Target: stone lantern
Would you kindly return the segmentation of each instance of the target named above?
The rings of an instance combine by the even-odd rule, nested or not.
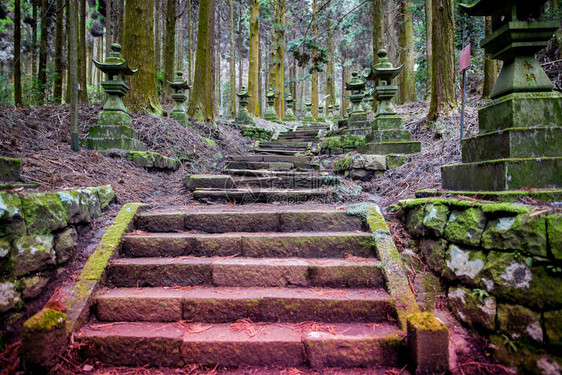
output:
[[[186,127],[189,123],[189,120],[183,104],[187,99],[186,90],[191,88],[183,77],[183,72],[177,71],[175,75],[175,79],[173,83],[168,81],[168,85],[175,91],[171,96],[175,103],[174,107],[170,115],[170,117],[174,119]]]
[[[553,91],[553,84],[534,57],[535,53],[548,45],[548,41],[559,26],[559,21],[543,21],[545,0],[481,0],[470,6],[461,6],[471,16],[492,16],[492,32],[480,44],[491,57],[503,61],[503,66],[491,95],[492,101],[479,110],[479,135],[462,140],[462,164],[442,166],[442,185],[444,189],[475,191],[485,190],[492,191],[534,188],[549,188],[560,189],[562,185],[562,94]]]
[[[338,121],[342,119],[340,112],[340,105],[336,103],[334,106],[334,116],[333,114],[334,119],[334,123],[338,124]]]
[[[333,112],[334,106],[331,104],[330,103],[327,107],[327,113],[326,122],[330,124],[333,124],[334,122],[334,117]]]
[[[285,120],[291,122],[297,121],[297,120],[294,113],[294,107],[295,101],[291,94],[285,98],[286,107]]]
[[[278,116],[275,110],[274,106],[275,102],[275,98],[279,95],[277,95],[272,87],[270,87],[268,93],[266,93],[267,102],[268,106],[266,110],[264,115],[264,119],[269,121],[276,122],[280,123],[281,121]]]
[[[138,134],[131,126],[131,120],[121,98],[131,89],[124,77],[134,75],[137,71],[129,68],[127,62],[123,57],[121,53],[121,46],[118,44],[112,44],[110,53],[104,62],[93,61],[97,68],[101,70],[105,75],[105,80],[100,83],[108,97],[104,106],[98,117],[98,124],[90,127],[88,137],[85,141],[87,147],[91,149],[102,150],[113,148],[127,150],[146,150],[146,146],[138,140]]]
[[[411,133],[403,127],[403,119],[397,115],[396,111],[391,101],[399,88],[392,83],[394,79],[402,70],[403,66],[395,68],[387,56],[387,51],[382,49],[377,52],[378,60],[371,70],[367,78],[374,81],[374,96],[379,102],[373,123],[371,132],[367,136],[367,140],[368,144],[358,150],[362,153],[369,154],[408,154],[421,151],[421,142],[411,142]]]
[[[236,116],[235,121],[237,123],[249,125],[254,123],[247,109],[249,103],[248,99],[252,95],[248,93],[246,87],[242,86],[240,92],[236,93],[236,94],[239,99],[239,109]]]
[[[318,110],[318,114],[316,122],[321,123],[325,123],[325,118],[324,107],[323,105],[319,105]]]
[[[310,101],[305,103],[306,108],[306,112],[305,117],[303,121],[304,124],[308,125],[312,124],[315,120],[311,112],[312,110],[312,101],[311,103]]]
[[[355,136],[358,135],[364,135],[370,132],[370,125],[364,108],[362,103],[364,98],[366,84],[367,82],[364,76],[360,73],[356,72],[352,72],[352,80],[346,83],[346,90],[351,91],[349,98],[352,104],[348,116],[348,120],[346,134]]]

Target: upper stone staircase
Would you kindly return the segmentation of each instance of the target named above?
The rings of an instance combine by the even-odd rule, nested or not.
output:
[[[294,130],[282,132],[275,141],[267,142],[259,142],[258,147],[255,148],[254,152],[261,154],[292,155],[299,154],[306,154],[314,151],[314,145],[318,143],[321,140],[317,137],[328,130],[330,125],[324,124],[314,124],[309,126],[304,125],[298,127]]]
[[[375,223],[385,221],[375,207],[367,208],[360,215],[351,208],[336,209],[332,206],[315,206],[307,208],[260,206],[223,208],[192,209],[175,212],[150,212],[137,214],[134,231],[124,236],[119,258],[112,260],[107,270],[105,286],[95,294],[91,321],[75,334],[75,341],[84,345],[84,355],[91,360],[118,366],[157,366],[176,367],[192,364],[214,367],[266,366],[323,368],[335,367],[403,368],[407,360],[404,315],[417,309],[404,275],[396,265],[397,254],[388,231],[380,232]]]

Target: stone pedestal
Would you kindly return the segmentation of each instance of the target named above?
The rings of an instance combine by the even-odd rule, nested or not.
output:
[[[174,108],[170,114],[170,118],[174,119],[184,126],[189,126],[189,118],[184,108],[184,104],[187,99],[186,90],[190,88],[186,80],[183,79],[183,72],[177,71],[175,77],[175,82],[168,82],[168,84],[174,91],[172,98],[175,102]]]
[[[311,112],[312,104],[311,102],[307,102],[306,104],[305,102],[306,109],[306,113],[303,122],[306,125],[311,125],[315,120]]]
[[[264,119],[270,121],[280,123],[282,122],[279,118],[276,112],[274,107],[275,99],[277,95],[273,90],[271,87],[269,91],[266,95],[268,105],[264,114]]]
[[[346,89],[351,90],[350,100],[352,104],[348,119],[347,126],[346,135],[353,136],[358,136],[370,134],[371,128],[367,115],[362,104],[364,96],[364,92],[366,81],[364,77],[359,73],[353,71],[351,81],[346,84]]]
[[[298,121],[294,113],[294,105],[295,101],[293,97],[290,94],[285,100],[286,104],[285,119],[285,121],[292,122]]]
[[[534,53],[546,45],[558,23],[539,21],[542,15],[544,0],[527,4],[514,0],[506,1],[505,6],[501,7],[491,0],[481,0],[472,6],[464,7],[469,14],[475,16],[491,15],[493,19],[493,33],[480,43],[492,57],[504,61],[504,66],[492,93],[493,101],[479,111],[479,123],[480,135],[462,140],[462,164],[442,166],[442,188],[452,190],[479,191],[500,191],[533,188],[562,188],[562,95],[552,90],[552,84],[534,57]]]
[[[254,121],[253,121],[251,116],[247,109],[249,103],[248,98],[252,96],[247,92],[246,87],[242,87],[240,92],[236,94],[239,99],[239,109],[235,119],[235,123],[249,125],[254,125]]]

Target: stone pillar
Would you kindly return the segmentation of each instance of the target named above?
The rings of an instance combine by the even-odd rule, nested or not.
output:
[[[364,110],[362,103],[364,96],[364,91],[366,84],[365,78],[359,72],[352,72],[352,79],[346,83],[346,90],[351,91],[350,99],[351,103],[351,110],[347,112],[349,113],[347,135],[367,135],[370,131],[370,126],[367,118],[367,114]]]
[[[493,0],[481,0],[472,6],[462,6],[470,16],[492,16],[492,33],[482,41],[481,45],[492,58],[502,60],[504,64],[491,95],[493,101],[479,110],[479,135],[462,140],[462,164],[442,166],[442,185],[444,189],[471,191],[494,191],[523,189],[528,187],[562,189],[562,95],[552,90],[553,85],[533,55],[545,46],[559,25],[558,21],[543,21],[545,0],[529,2],[518,0],[507,0],[501,3]]]
[[[289,122],[293,122],[297,121],[297,120],[294,113],[294,105],[295,101],[293,97],[290,95],[286,98],[285,97],[286,107],[285,116],[285,120]]]
[[[264,119],[270,121],[280,123],[282,122],[279,118],[275,110],[274,106],[277,95],[274,91],[272,87],[271,86],[266,96],[268,105],[264,115]]]
[[[177,71],[175,75],[175,82],[168,82],[168,84],[174,91],[172,98],[175,102],[174,108],[170,114],[170,118],[174,119],[184,126],[189,126],[189,119],[184,107],[184,103],[187,99],[186,90],[191,88],[188,84],[186,80],[183,79],[183,72]]]
[[[449,335],[448,328],[432,314],[427,312],[413,314],[407,317],[407,332],[409,356],[412,368],[415,368],[415,375],[428,374],[426,375],[446,373],[448,369],[449,357]]]
[[[246,87],[242,87],[240,92],[236,94],[239,99],[239,109],[237,115],[235,119],[235,123],[243,124],[248,125],[255,125],[247,109],[249,103],[248,99],[252,95],[247,92]]]
[[[311,112],[312,108],[312,101],[311,103],[310,101],[305,103],[306,109],[306,113],[303,122],[306,125],[311,125],[315,120]]]

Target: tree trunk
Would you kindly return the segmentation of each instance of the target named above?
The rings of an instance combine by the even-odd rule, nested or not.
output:
[[[183,66],[184,68],[183,61],[184,56],[183,39],[184,41],[183,35],[183,15],[177,19],[176,24],[176,56],[175,69],[183,72]],[[182,2],[183,1],[179,0],[178,7],[183,10]]]
[[[20,0],[15,0],[14,5],[14,72],[14,101],[16,106],[22,106],[22,98],[21,75],[21,4]]]
[[[432,65],[432,69],[433,73],[432,77],[431,98],[430,107],[427,119],[428,122],[434,122],[440,117],[448,114],[458,107],[457,99],[455,89],[455,76],[454,31],[454,0],[432,0],[433,22],[432,29],[440,32],[433,32],[432,43],[433,52]]]
[[[497,61],[491,59],[489,55],[486,54],[484,57],[484,79],[483,88],[482,99],[489,99],[497,78]],[[487,36],[491,35],[492,31],[492,20],[489,16],[485,18],[485,35]]]
[[[280,120],[284,119],[284,78],[285,56],[285,0],[276,0],[274,4],[274,22],[277,26],[273,28],[273,40],[271,53],[270,74],[270,86],[273,87],[277,94],[274,107]]]
[[[56,7],[56,12],[55,45],[55,73],[53,97],[54,103],[60,105],[62,101],[62,88],[64,72],[62,60],[63,47],[64,39],[63,29],[64,9],[64,0],[57,0]]]
[[[48,32],[48,23],[49,17],[46,15],[48,7],[48,3],[47,0],[41,0],[41,16],[42,20],[41,25],[41,31],[40,46],[39,59],[38,72],[37,101],[39,105],[44,104],[45,98],[45,93],[47,81],[46,71],[47,67],[47,54]]]
[[[262,118],[263,114],[263,97],[265,89],[263,84],[264,78],[264,73],[262,69],[264,65],[263,62],[263,50],[262,43],[259,43],[258,50],[258,81],[257,85],[258,89],[258,95],[256,99],[257,103],[258,112],[257,116]]]
[[[243,65],[244,59],[242,53],[242,37],[243,39],[242,32],[242,0],[240,0],[238,4],[238,36],[237,40],[238,54],[239,61],[238,66],[239,71],[238,74],[238,88],[240,89],[243,85]]]
[[[161,70],[163,66],[162,61],[163,48],[162,47],[162,13],[163,9],[162,2],[163,0],[155,0],[155,15],[154,20],[155,24],[154,28],[155,38],[154,36],[155,52],[155,69],[157,73]]]
[[[335,57],[334,52],[333,43],[332,26],[330,21],[328,19],[327,30],[327,41],[328,61],[326,73],[326,95],[328,95],[326,106],[326,110],[329,105],[333,106],[336,102],[336,91],[335,87],[334,66],[334,61]]]
[[[105,35],[105,49],[108,53],[111,49],[110,49],[112,42],[112,11],[111,13],[112,7],[112,0],[106,0],[105,26],[106,30]]]
[[[401,4],[403,20],[400,36],[400,47],[401,63],[405,64],[400,77],[400,104],[408,103],[416,100],[415,87],[415,71],[413,28],[412,7],[412,0],[401,0]]]
[[[147,112],[159,116],[162,112],[162,108],[158,100],[157,93],[157,83],[155,67],[154,34],[153,28],[154,24],[154,20],[153,16],[154,6],[153,0],[126,0],[125,17],[123,56],[128,60],[130,68],[138,69],[138,71],[130,80],[131,91],[124,98],[131,112]]]
[[[70,121],[71,149],[75,152],[79,152],[79,137],[78,114],[78,94],[77,90],[78,78],[78,60],[77,62],[78,48],[77,22],[78,5],[77,1],[69,0],[67,1],[68,31],[68,73],[70,105]]]
[[[79,59],[80,75],[79,79],[80,83],[79,98],[80,103],[88,103],[87,76],[87,51],[86,24],[86,16],[87,0],[80,0],[79,25],[79,41],[80,45],[79,50]]]
[[[166,23],[164,39],[164,78],[166,82],[164,84],[166,96],[170,95],[171,91],[172,91],[166,83],[167,81],[174,82],[174,76],[175,50],[176,43],[175,41],[176,23],[176,0],[167,0],[166,15]]]
[[[97,40],[91,40],[93,41],[87,43],[87,53],[86,57],[87,73],[87,81],[89,85],[93,85],[93,76],[94,70],[92,59],[94,55],[95,46],[99,43],[98,38],[95,39]]]
[[[124,45],[124,41],[125,19],[125,5],[124,0],[117,0],[118,8],[117,6],[118,12],[117,18],[118,32],[114,33],[114,40],[116,40],[120,45]]]
[[[31,0],[32,4],[32,17],[33,21],[32,26],[32,39],[31,54],[32,66],[31,64],[32,69],[31,71],[32,77],[36,77],[37,73],[37,66],[36,53],[38,45],[38,35],[37,31],[38,21],[38,10],[39,4],[41,0]]]
[[[318,71],[313,71],[315,72],[312,74],[311,87],[312,116],[316,119],[318,118],[319,98],[319,90],[318,86],[319,82],[318,77]],[[312,13],[312,39],[317,41],[318,35],[318,27],[316,23],[317,19],[318,6],[317,5],[317,0],[313,0]],[[313,51],[313,60],[315,57],[316,53]]]
[[[373,58],[377,60],[377,52],[381,49],[386,48],[385,44],[384,29],[385,22],[384,21],[384,0],[374,0],[372,8],[373,14],[372,13],[373,21]],[[376,60],[373,61],[376,63]]]
[[[234,27],[234,5],[233,0],[229,0],[229,13],[230,47],[229,67],[230,79],[230,104],[231,108],[230,115],[233,119],[236,117],[236,67],[235,55],[236,56],[235,44]]]
[[[343,55],[342,60],[343,61],[342,68],[341,91],[341,98],[340,113],[342,117],[346,117],[347,115],[347,111],[348,99],[345,97],[347,94],[345,86],[346,82],[348,82],[350,74],[349,73],[349,66],[345,66],[348,62],[347,57]]]
[[[214,60],[215,30],[215,0],[201,0],[199,7],[199,16],[194,77],[194,87],[198,88],[191,93],[188,111],[188,115],[200,122],[209,122],[214,123],[214,70],[213,66]]]
[[[70,0],[65,0],[66,17],[66,21],[65,26],[67,36],[66,41],[66,58],[67,56],[66,77],[67,77],[66,84],[65,103],[71,103],[71,86],[70,73],[71,75],[70,69],[77,69],[77,67],[71,67],[70,62],[71,56],[71,51],[70,40],[73,36],[70,33],[70,22],[71,14],[70,10],[71,10]],[[76,29],[74,32],[77,33]],[[77,48],[77,44],[75,47]],[[76,17],[76,15],[73,16]],[[76,20],[73,21],[76,22]]]
[[[258,71],[260,68],[258,60],[259,60],[259,12],[259,0],[250,0],[250,9],[249,56],[248,79],[248,93],[251,95],[249,99],[248,112],[256,116],[260,116],[260,102],[258,82],[259,73]]]
[[[426,69],[427,73],[426,78],[426,91],[424,100],[429,100],[431,96],[432,69],[432,17],[432,8],[431,1],[425,1],[425,15],[426,37]]]
[[[187,12],[187,23],[188,35],[187,40],[188,38],[187,53],[187,62],[188,66],[187,71],[188,69],[187,80],[190,85],[192,81],[192,37],[193,39],[192,32],[192,5],[191,0],[186,0],[188,1]]]
[[[221,62],[220,45],[221,37],[220,16],[220,12],[216,12],[215,17],[215,29],[216,37],[215,41],[216,45],[215,52],[216,52],[215,57],[216,55],[215,63],[212,65],[218,67],[218,69],[215,69],[215,86],[216,92],[215,99],[216,97],[215,105],[216,103],[215,112],[220,118],[221,112],[221,105],[222,101],[221,92]]]

